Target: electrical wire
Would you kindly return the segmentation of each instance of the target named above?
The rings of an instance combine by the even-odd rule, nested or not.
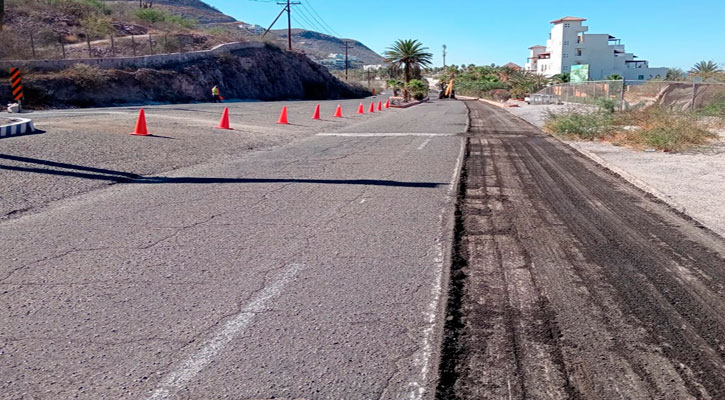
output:
[[[296,14],[305,19],[308,23],[315,31],[333,36],[329,31],[314,21],[314,19],[309,13],[305,12],[303,8],[296,8]]]
[[[329,31],[334,34],[333,36],[341,37],[341,35],[334,29],[321,17],[312,4],[311,0],[306,0],[306,2],[302,2],[302,6],[307,9],[307,5],[309,5],[309,10],[311,10],[313,14],[313,17],[316,16],[316,20],[320,21],[322,25],[326,26]]]

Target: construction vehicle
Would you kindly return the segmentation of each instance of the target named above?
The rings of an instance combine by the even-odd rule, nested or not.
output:
[[[442,82],[441,83],[441,89],[439,93],[439,99],[444,99],[446,98],[455,99],[455,90],[453,89],[455,80],[456,79],[452,77],[450,81],[446,84]]]

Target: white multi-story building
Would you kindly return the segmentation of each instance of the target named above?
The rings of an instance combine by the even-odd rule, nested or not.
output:
[[[530,54],[525,67],[527,71],[539,73],[548,76],[571,72],[572,66],[577,65],[588,66],[588,80],[602,80],[613,74],[621,75],[625,80],[648,80],[666,77],[667,68],[650,68],[646,60],[640,60],[632,53],[625,52],[624,46],[620,40],[608,34],[587,34],[588,27],[581,25],[587,19],[574,17],[565,17],[551,22],[554,26],[545,45],[537,45],[529,48]]]

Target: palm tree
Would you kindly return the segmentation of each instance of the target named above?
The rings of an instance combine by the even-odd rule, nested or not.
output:
[[[606,77],[605,76],[605,80],[623,80],[623,78],[621,75],[614,73],[616,74],[611,74]]]
[[[570,73],[564,72],[563,73],[557,74],[551,77],[552,82],[560,84],[561,83],[566,83],[570,82]]]
[[[409,98],[407,85],[410,81],[413,70],[417,68],[426,67],[431,65],[433,55],[425,50],[429,49],[425,47],[417,40],[410,39],[406,40],[397,40],[385,53],[386,61],[399,67],[402,66],[404,71],[404,81],[407,86],[403,88],[404,98],[406,102]]]
[[[690,69],[690,73],[699,74],[709,74],[721,71],[717,64],[712,60],[710,61],[701,61],[695,64],[691,70]]]
[[[665,80],[670,81],[684,81],[685,79],[685,74],[682,69],[678,68],[670,68],[667,72]]]

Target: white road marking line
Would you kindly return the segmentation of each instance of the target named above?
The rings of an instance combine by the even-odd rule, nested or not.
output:
[[[431,290],[432,298],[428,305],[424,313],[427,325],[423,332],[423,344],[420,350],[417,352],[413,361],[415,365],[421,367],[421,371],[420,380],[411,382],[408,386],[412,388],[407,397],[411,400],[422,400],[424,397],[428,380],[429,371],[435,367],[430,364],[434,361],[432,357],[434,346],[434,335],[436,328],[436,317],[438,314],[438,308],[442,292],[442,274],[444,270],[445,256],[444,251],[445,251],[442,237],[438,237],[434,246],[436,252],[436,256],[434,260],[435,266],[435,280]],[[451,181],[448,190],[446,203],[439,217],[442,233],[445,226],[444,219],[450,205],[454,201],[456,184],[459,179],[465,150],[465,140],[462,139],[458,157]]]
[[[457,136],[458,134],[453,133],[449,134],[431,133],[320,133],[315,136],[322,136],[345,137],[405,137],[409,136],[418,137],[444,137]]]
[[[422,150],[432,139],[433,138],[429,138],[425,140],[418,148],[418,150]]]
[[[244,331],[254,318],[256,314],[264,309],[269,302],[280,295],[284,287],[292,281],[305,266],[301,264],[291,264],[283,271],[271,285],[265,288],[251,299],[242,309],[239,313],[226,322],[215,334],[202,345],[200,349],[186,359],[171,372],[164,377],[153,393],[148,399],[167,399],[173,396],[176,391],[184,387],[189,382],[203,369],[212,362],[224,348],[228,344]]]

